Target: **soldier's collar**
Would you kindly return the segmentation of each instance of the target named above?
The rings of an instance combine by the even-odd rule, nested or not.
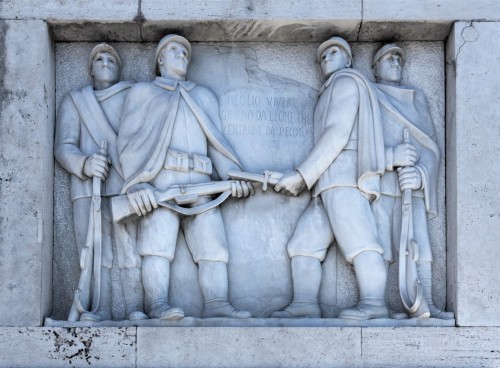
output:
[[[172,91],[176,90],[178,85],[180,85],[183,89],[187,91],[191,91],[194,87],[196,83],[189,81],[180,81],[163,77],[156,77],[156,79],[152,82],[156,85],[167,90]]]
[[[409,94],[414,92],[415,91],[413,87],[400,85],[395,86],[387,84],[376,83],[376,86],[380,89],[386,91],[401,91],[405,92]]]
[[[108,88],[101,90],[94,90],[94,92],[98,101],[101,102],[132,86],[132,82],[128,81],[121,81]]]
[[[363,74],[356,70],[351,68],[343,68],[333,73],[324,83],[319,92],[320,96],[329,86],[334,78],[344,75],[354,77],[354,78],[358,77],[363,79],[367,79],[366,78]]]
[[[399,99],[409,101],[413,100],[416,92],[412,87],[398,85],[400,86],[395,86],[376,83],[378,84],[375,84],[378,89],[393,97],[397,97]]]
[[[321,88],[319,94],[321,95],[324,91],[324,90],[328,88],[328,87],[331,83],[334,77],[335,77],[342,74],[350,74],[352,71],[352,69],[347,68],[343,68],[333,73],[325,82]]]
[[[324,91],[330,84],[333,78],[335,73],[333,73],[324,83],[319,92],[319,95],[321,95]]]

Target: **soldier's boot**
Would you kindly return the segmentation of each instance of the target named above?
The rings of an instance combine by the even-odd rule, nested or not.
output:
[[[446,320],[454,319],[454,313],[452,312],[443,311],[434,306],[432,296],[432,273],[431,262],[421,262],[417,264],[417,268],[418,276],[422,286],[423,290],[423,295],[424,299],[427,303],[428,308],[430,312],[430,318],[436,318]]]
[[[184,311],[180,308],[170,306],[168,302],[168,298],[170,275],[170,261],[166,258],[155,256],[145,256],[142,265],[142,276],[144,288],[146,312],[150,318],[156,318],[171,321],[178,320],[184,317]]]
[[[291,261],[291,265],[293,286],[293,299],[291,303],[282,310],[271,313],[271,318],[321,318],[321,311],[318,304],[318,297],[322,273],[320,260],[314,257],[300,256],[294,256]]]
[[[225,317],[236,318],[251,318],[251,313],[247,311],[242,311],[235,308],[228,302],[228,283],[227,266],[225,262],[209,261],[199,261],[199,282],[204,298],[204,305],[203,318]]]
[[[397,312],[391,308],[389,306],[389,317],[392,319],[401,320],[410,318],[409,317],[409,315],[407,313],[403,312]],[[389,269],[389,262],[388,260],[384,260],[385,265],[387,273],[388,273]],[[385,299],[388,300],[388,298],[387,293],[388,295],[387,289]]]
[[[144,291],[141,278],[141,269],[135,267],[133,268],[125,268],[120,270],[120,275],[122,287],[124,293],[126,312],[126,319],[133,321],[149,319],[148,317],[144,312]]]
[[[356,307],[342,310],[339,315],[339,319],[366,320],[377,318],[388,318],[389,312],[385,304],[385,290],[387,278],[387,272],[382,255],[374,251],[365,251],[356,256],[353,261],[360,294],[360,299]]]
[[[99,305],[97,310],[95,313],[89,312],[82,313],[80,317],[80,321],[98,322],[112,319],[111,312],[111,299],[112,295],[111,282],[110,269],[101,266],[101,275],[100,290]]]

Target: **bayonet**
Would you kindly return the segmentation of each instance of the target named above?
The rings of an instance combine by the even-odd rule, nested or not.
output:
[[[261,183],[263,191],[267,190],[267,184],[275,185],[283,178],[284,174],[279,172],[270,171],[266,170],[263,174],[258,174],[246,172],[238,171],[229,171],[228,174],[230,178],[237,180],[241,180]]]

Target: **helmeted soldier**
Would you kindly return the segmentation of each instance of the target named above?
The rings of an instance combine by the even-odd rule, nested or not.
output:
[[[414,312],[409,314],[413,317],[432,317],[452,320],[454,313],[441,311],[432,302],[432,253],[427,222],[437,215],[437,189],[440,154],[436,141],[432,120],[423,93],[413,88],[400,85],[405,56],[403,50],[395,44],[385,44],[374,54],[372,68],[377,81],[375,88],[380,107],[386,152],[386,171],[381,179],[381,197],[372,204],[378,229],[379,237],[383,245],[386,261],[393,261],[392,249],[399,249],[402,219],[402,192],[411,188],[412,216],[412,224],[415,242],[418,247],[416,266],[418,278],[423,290],[423,304]],[[405,143],[405,131],[409,133]]]
[[[304,162],[293,171],[286,174],[274,188],[286,194],[296,195],[306,188],[313,190],[313,196],[320,196],[325,208],[331,228],[339,246],[347,261],[353,263],[360,292],[360,299],[356,307],[343,310],[339,313],[340,318],[363,320],[388,317],[384,296],[387,276],[382,247],[378,239],[377,230],[370,203],[380,195],[380,178],[384,170],[384,146],[377,100],[369,81],[360,73],[350,68],[352,64],[352,52],[347,42],[340,37],[332,37],[318,47],[317,58],[327,79],[320,91],[320,95],[314,113],[314,147]],[[292,273],[294,269],[294,260],[300,257],[304,280],[299,282],[306,288],[283,312],[300,313],[301,308],[308,302],[316,305],[321,273],[320,261],[324,256],[328,243],[315,250],[313,246],[308,253],[294,251],[297,255],[292,261]],[[300,280],[299,275],[293,275],[294,289],[296,293],[296,279]],[[304,300],[303,295],[315,298]]]
[[[170,264],[174,257],[179,227],[183,228],[186,241],[195,261],[199,267],[199,282],[204,298],[203,317],[223,317],[250,318],[250,312],[236,310],[228,301],[228,285],[227,264],[229,257],[222,217],[217,207],[192,216],[184,216],[169,208],[158,207],[153,191],[166,191],[171,185],[208,183],[214,170],[221,179],[226,179],[228,170],[241,167],[235,153],[220,131],[221,126],[218,100],[210,90],[185,79],[191,55],[191,45],[185,38],[178,35],[167,35],[158,44],[155,55],[157,78],[149,83],[138,83],[131,90],[126,100],[118,141],[120,159],[126,179],[121,193],[126,193],[135,212],[139,215],[138,242],[139,253],[144,257],[142,273],[145,291],[146,311],[151,318],[174,320],[184,317],[183,309],[169,305],[168,299],[170,272]],[[233,196],[248,196],[253,190],[250,184],[237,182],[233,189]],[[211,198],[201,197],[192,205],[197,206],[210,202]]]
[[[114,48],[106,44],[99,44],[92,49],[89,59],[89,70],[93,80],[93,85],[67,94],[62,101],[56,125],[55,150],[55,157],[64,169],[71,173],[71,198],[73,205],[74,226],[78,250],[82,251],[88,238],[89,223],[92,227],[91,211],[92,181],[95,176],[103,182],[101,194],[102,224],[102,234],[98,234],[102,239],[101,267],[93,272],[100,274],[99,301],[96,311],[82,313],[79,320],[92,321],[111,320],[111,282],[110,271],[113,259],[112,243],[116,243],[118,265],[121,270],[121,279],[125,294],[127,318],[134,320],[148,318],[143,312],[143,292],[141,278],[141,260],[135,245],[136,230],[135,223],[113,224],[109,212],[109,198],[119,194],[123,184],[123,172],[118,158],[117,143],[117,135],[124,103],[132,82],[119,81],[122,65],[121,57]],[[89,304],[89,290],[80,290],[80,298],[83,304]],[[99,153],[102,140],[107,142],[107,154]],[[70,319],[74,319],[79,315],[74,304],[70,313]]]

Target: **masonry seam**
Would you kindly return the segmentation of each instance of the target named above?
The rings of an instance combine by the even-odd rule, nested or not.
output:
[[[144,41],[142,29],[143,24],[145,19],[144,15],[142,11],[142,0],[138,0],[137,14],[134,18],[134,21],[136,21],[138,25],[139,29],[139,33],[141,41]]]
[[[362,26],[364,18],[364,0],[361,0],[361,20],[359,26],[357,35],[356,40],[357,41],[359,41],[362,28]]]
[[[138,327],[135,327],[135,360],[135,367],[137,368],[138,366]]]

